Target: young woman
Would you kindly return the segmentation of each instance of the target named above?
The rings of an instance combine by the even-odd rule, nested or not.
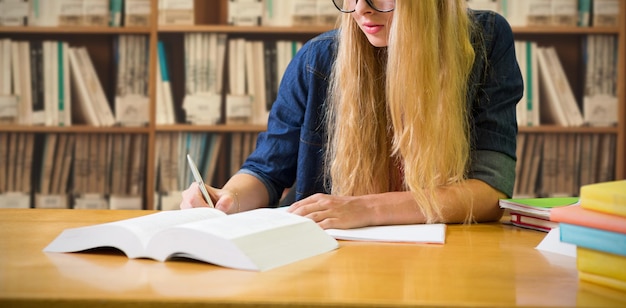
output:
[[[257,147],[238,172],[220,189],[210,189],[217,208],[229,213],[276,205],[284,189],[295,184],[296,200],[287,211],[311,218],[323,228],[349,228],[376,225],[444,222],[451,223],[494,221],[501,217],[497,199],[511,196],[515,175],[516,122],[515,107],[523,92],[522,78],[515,57],[513,35],[509,25],[502,17],[492,12],[467,10],[465,0],[334,0],[335,5],[342,13],[339,29],[320,35],[307,43],[292,61],[286,71],[270,115],[267,131],[259,135]],[[207,206],[194,183],[183,195],[182,208]]]

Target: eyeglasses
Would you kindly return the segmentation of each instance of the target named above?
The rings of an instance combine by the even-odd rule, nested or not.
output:
[[[379,12],[385,13],[393,11],[395,8],[395,0],[365,0],[370,7]],[[355,11],[358,0],[333,0],[335,7],[340,11],[344,13],[351,13]]]

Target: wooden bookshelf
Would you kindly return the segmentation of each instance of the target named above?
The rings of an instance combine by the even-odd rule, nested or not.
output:
[[[137,34],[146,35],[149,39],[149,72],[150,122],[145,127],[93,127],[85,125],[75,125],[68,127],[56,127],[13,125],[0,125],[0,133],[11,132],[26,132],[41,135],[52,133],[95,134],[103,133],[112,134],[141,134],[147,136],[147,145],[145,151],[145,185],[143,199],[143,209],[153,209],[156,175],[154,167],[156,156],[156,135],[160,133],[175,132],[201,132],[226,134],[233,133],[259,133],[267,128],[263,125],[190,125],[186,124],[164,125],[156,125],[156,81],[157,40],[164,40],[170,43],[181,44],[185,33],[224,33],[230,36],[264,40],[269,39],[289,39],[305,41],[332,28],[328,26],[300,27],[245,27],[231,26],[227,24],[227,0],[211,1],[195,0],[195,16],[196,24],[191,26],[166,26],[157,24],[157,0],[152,0],[151,27],[5,27],[0,26],[0,38],[9,38],[19,40],[53,39],[66,41],[73,46],[86,46],[93,59],[96,70],[111,103],[114,92],[114,85],[112,45],[115,37],[125,34]],[[513,27],[515,38],[533,40],[544,45],[550,44],[556,46],[579,104],[582,100],[583,82],[583,73],[581,42],[587,35],[602,34],[614,35],[618,37],[618,68],[617,72],[618,122],[615,127],[559,127],[551,125],[519,128],[521,133],[594,134],[610,134],[616,136],[615,171],[615,179],[626,179],[626,2],[620,1],[620,27],[593,28],[571,27]],[[180,104],[183,93],[176,81],[184,77],[175,72],[172,78],[177,112],[181,113]],[[176,52],[168,57],[183,59],[182,45]],[[221,155],[221,159],[228,159],[227,155]]]

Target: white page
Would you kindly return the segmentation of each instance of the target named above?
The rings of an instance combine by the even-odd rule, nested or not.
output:
[[[572,257],[576,257],[576,246],[572,244],[563,242],[560,241],[560,228],[553,228],[544,238],[536,248],[537,250],[555,253]]]
[[[325,231],[336,239],[347,240],[374,241],[389,242],[402,242],[425,243],[445,243],[446,224],[414,224],[412,225],[400,225],[376,226],[342,230],[340,229],[328,229]]]
[[[209,208],[194,208],[194,209],[158,212],[153,214],[107,223],[75,228],[66,229],[49,244],[44,250],[46,252],[74,252],[92,248],[103,247],[114,247],[120,249],[130,258],[145,257],[144,250],[147,243],[153,235],[160,231],[179,224],[225,216],[226,214],[218,210]]]

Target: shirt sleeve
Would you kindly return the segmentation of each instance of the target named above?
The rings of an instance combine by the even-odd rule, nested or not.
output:
[[[510,198],[513,192],[515,177],[515,169],[516,161],[511,157],[500,152],[483,150],[473,152],[472,161],[468,177],[473,179],[477,179],[485,182],[492,187],[506,194]]]
[[[513,34],[510,26],[502,16],[492,12],[483,18],[485,52],[483,64],[478,67],[480,73],[478,80],[473,80],[474,94],[471,99],[472,103],[471,119],[472,127],[472,154],[469,171],[469,177],[480,179],[508,196],[512,196],[515,178],[516,148],[517,130],[516,105],[521,99],[523,92],[523,82],[521,73],[516,59]]]

